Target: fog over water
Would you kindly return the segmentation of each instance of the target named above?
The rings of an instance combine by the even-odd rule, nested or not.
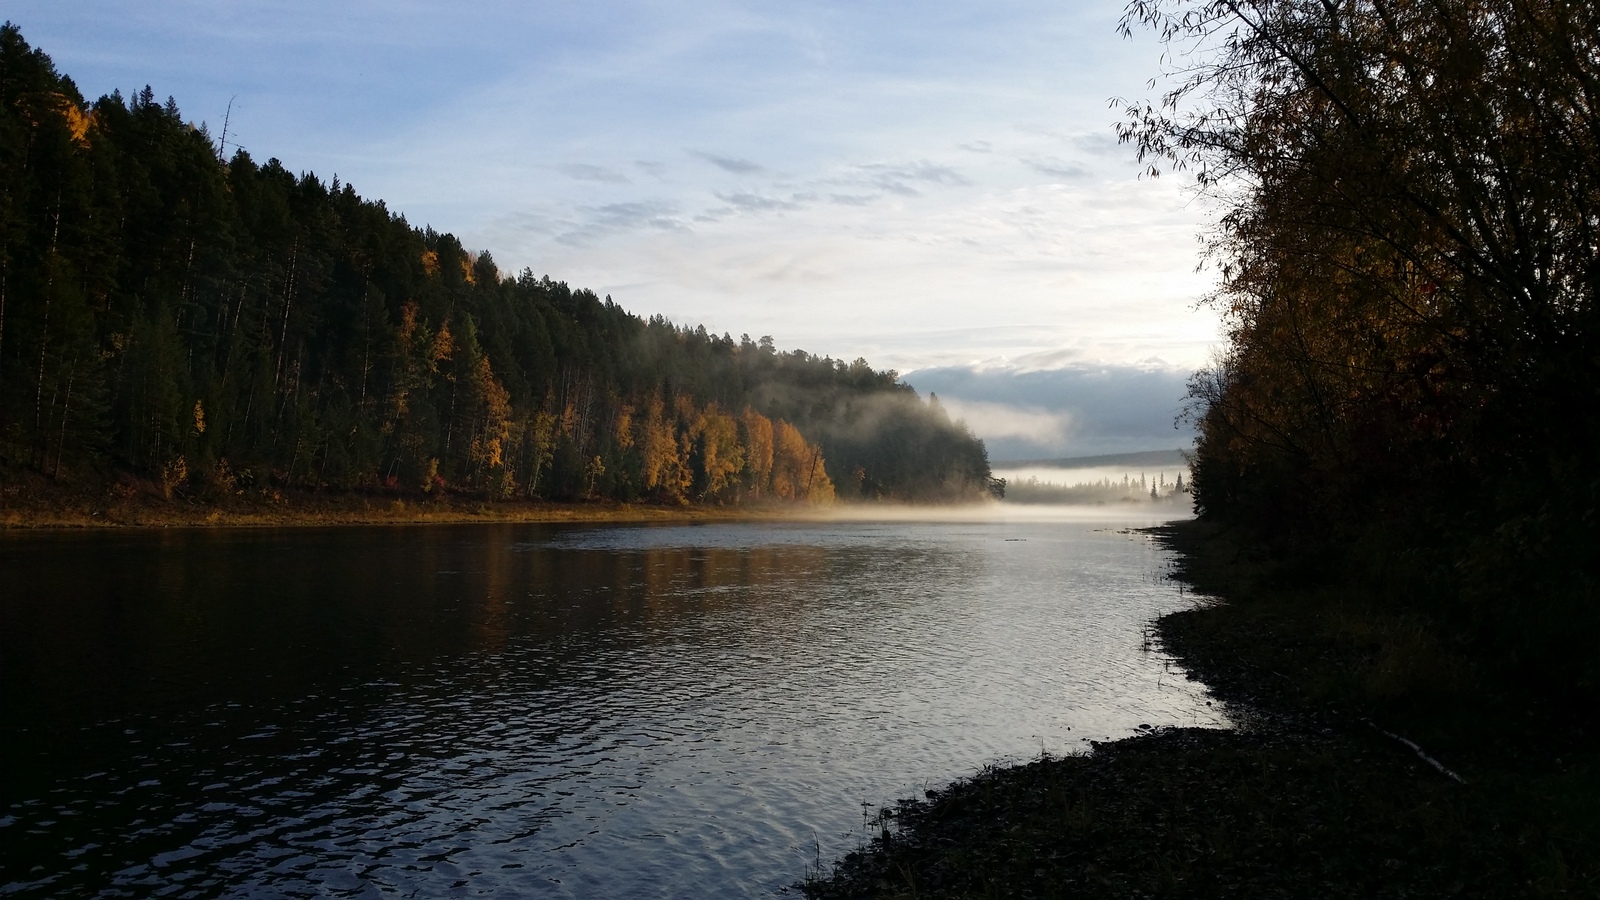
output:
[[[1140,467],[1118,466],[1098,466],[1078,468],[1064,468],[1041,466],[1013,467],[998,463],[993,469],[994,477],[1004,478],[1010,481],[1019,481],[1032,478],[1044,483],[1065,486],[1097,483],[1106,480],[1120,483],[1125,476],[1136,483],[1142,475],[1147,482],[1164,478],[1168,485],[1173,484],[1180,473],[1187,484],[1192,475],[1186,466],[1158,466]],[[1076,514],[1073,507],[1066,507],[1057,514],[1070,517]]]

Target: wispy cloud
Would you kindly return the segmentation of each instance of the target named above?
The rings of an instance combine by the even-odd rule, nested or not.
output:
[[[1108,131],[1082,135],[1073,138],[1072,142],[1074,146],[1083,152],[1096,155],[1111,157],[1124,157],[1130,152],[1129,148],[1119,143],[1117,137]]]
[[[581,219],[558,233],[554,238],[557,242],[573,247],[582,247],[603,238],[625,233],[648,230],[656,231],[685,232],[689,230],[674,204],[662,202],[625,202],[593,207],[580,208]]]
[[[935,164],[924,160],[910,163],[876,163],[857,166],[858,170],[865,176],[867,182],[885,191],[904,196],[918,196],[918,187],[939,186],[966,186],[973,182],[950,166]]]
[[[789,199],[785,199],[748,193],[717,193],[716,197],[741,212],[764,212],[797,210],[802,208],[801,195],[794,195]]]
[[[631,183],[629,179],[619,172],[604,167],[586,164],[563,164],[556,167],[561,173],[574,180],[610,184],[626,184]]]
[[[1053,157],[1042,158],[1025,158],[1020,161],[1033,170],[1054,179],[1065,181],[1073,181],[1087,177],[1090,171],[1080,165],[1060,160]]]
[[[752,161],[739,158],[718,155],[701,151],[691,151],[694,155],[727,172],[738,174],[752,174],[764,172],[764,167]]]

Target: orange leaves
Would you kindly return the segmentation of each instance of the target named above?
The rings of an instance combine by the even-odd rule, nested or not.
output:
[[[430,359],[435,365],[440,362],[449,359],[455,351],[455,344],[454,339],[449,329],[448,323],[442,323],[438,331],[434,336],[430,349]]]
[[[479,466],[495,469],[504,465],[504,447],[511,435],[512,409],[509,394],[494,375],[487,356],[479,358],[472,380],[473,399],[477,402],[480,421],[476,423],[469,451],[469,460]]]
[[[89,147],[89,133],[96,124],[96,118],[93,112],[86,113],[74,102],[63,95],[53,94],[53,98],[59,102],[58,109],[65,120],[72,139],[81,146]]]
[[[34,95],[40,98],[45,109],[52,110],[64,120],[69,135],[73,142],[84,148],[90,146],[89,133],[98,123],[93,111],[85,112],[74,100],[59,92],[50,92],[42,95]],[[37,127],[41,124],[40,120],[29,115],[30,126]],[[26,108],[26,98],[18,102]]]
[[[701,455],[701,466],[704,473],[705,486],[701,496],[710,497],[720,494],[733,483],[744,466],[744,449],[739,442],[738,423],[731,417],[720,413],[713,403],[700,419],[698,439]]]
[[[643,418],[637,421],[637,443],[640,449],[642,484],[646,491],[656,490],[674,499],[681,498],[687,485],[687,468],[680,459],[678,442],[673,424],[664,417],[664,405],[660,397],[653,397],[646,405]]]
[[[402,344],[409,342],[416,330],[418,323],[419,310],[415,302],[408,301],[401,307],[401,319],[398,332],[398,336]]]
[[[634,408],[631,404],[622,403],[618,409],[613,430],[613,436],[620,450],[626,451],[634,446],[633,426]]]
[[[442,262],[438,250],[424,250],[420,256],[425,275],[431,277],[439,275],[443,266],[451,264],[449,257],[454,257],[454,265],[458,267],[464,281],[469,285],[476,285],[478,277],[477,271],[479,259],[478,254],[460,252],[458,248],[446,248],[446,259]]]
[[[770,498],[824,502],[833,499],[833,486],[826,474],[820,449],[806,441],[797,428],[781,420],[775,422],[749,408],[736,416],[722,412],[714,402],[701,409],[687,396],[679,396],[669,409],[659,397],[652,398],[637,416],[631,416],[633,445],[638,448],[642,487],[663,499],[707,501]]]
[[[821,502],[832,501],[835,489],[824,470],[824,462],[818,447],[807,442],[799,431],[787,422],[780,420],[774,425],[774,444],[772,474],[772,489],[774,494],[782,499]]]
[[[799,431],[780,419],[773,427],[774,440],[771,485],[774,494],[783,499],[795,499],[799,494],[807,465],[804,440]]]
[[[757,497],[762,496],[770,485],[774,460],[774,432],[772,422],[754,410],[747,408],[740,417],[740,429],[745,449],[745,463],[752,494]]]

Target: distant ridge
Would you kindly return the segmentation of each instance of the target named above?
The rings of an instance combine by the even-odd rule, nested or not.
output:
[[[991,464],[996,468],[1046,467],[1055,468],[1086,468],[1108,466],[1183,466],[1187,464],[1183,451],[1174,449],[1063,458],[995,461]]]

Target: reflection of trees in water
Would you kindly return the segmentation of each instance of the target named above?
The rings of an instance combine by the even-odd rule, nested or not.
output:
[[[841,585],[936,583],[958,585],[986,568],[983,554],[959,548],[852,546],[785,544],[748,547],[650,547],[630,549],[543,548],[527,552],[487,549],[482,557],[485,569],[502,569],[499,574],[485,576],[468,618],[480,648],[495,652],[512,632],[567,639],[583,633],[609,632],[608,641],[678,639],[700,635],[740,641],[775,634],[793,634],[822,604],[840,596]],[[726,630],[732,618],[759,617],[760,628]],[[626,624],[626,636],[615,629]]]

